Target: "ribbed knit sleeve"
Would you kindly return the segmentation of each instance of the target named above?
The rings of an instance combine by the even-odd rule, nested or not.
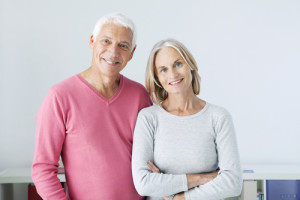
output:
[[[65,132],[64,119],[63,112],[61,108],[60,101],[53,87],[49,92],[44,100],[40,109],[36,117],[37,126],[36,127],[36,140],[34,157],[32,169],[32,178],[35,184],[40,195],[46,200],[67,200],[68,198],[64,192],[64,190],[61,185],[60,181],[57,177],[58,165],[59,158],[61,153],[62,147],[65,137]]]
[[[223,199],[229,197],[237,196],[241,193],[242,185],[242,176],[240,166],[240,162],[235,132],[231,116],[225,111],[225,114],[215,119],[213,125],[215,133],[216,141],[215,139],[216,146],[216,150],[218,153],[218,165],[220,169],[217,177],[211,181],[203,185],[196,187],[185,192],[185,199],[188,200],[200,199],[211,200],[216,200]]]
[[[132,165],[133,179],[135,187],[138,193],[143,196],[152,196],[161,197],[166,196],[184,191],[187,191],[187,180],[186,175],[178,175],[166,174],[150,173],[147,165],[147,161],[154,162],[154,135],[156,124],[155,126],[155,121],[149,112],[144,109],[139,113],[136,124],[134,132],[134,139],[132,159]]]

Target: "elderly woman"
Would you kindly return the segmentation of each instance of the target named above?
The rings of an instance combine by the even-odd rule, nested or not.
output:
[[[184,45],[173,39],[159,41],[152,50],[149,57],[146,75],[146,86],[155,105],[141,110],[138,117],[134,133],[134,138],[132,162],[132,168],[135,187],[140,195],[147,196],[149,200],[170,199],[178,200],[183,199],[215,200],[239,195],[242,187],[242,182],[239,156],[233,123],[230,114],[223,108],[209,103],[197,97],[200,91],[200,79],[195,59]]]

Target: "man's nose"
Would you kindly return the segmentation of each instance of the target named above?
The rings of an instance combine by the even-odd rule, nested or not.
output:
[[[118,44],[111,44],[109,48],[109,52],[113,54],[114,55],[118,55],[119,53],[119,51]]]

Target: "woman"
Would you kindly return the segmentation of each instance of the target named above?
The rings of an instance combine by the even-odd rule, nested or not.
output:
[[[139,194],[152,200],[165,199],[172,199],[176,200],[183,199],[201,199],[205,200],[218,199],[239,195],[242,187],[242,182],[238,150],[235,135],[233,124],[230,114],[223,108],[208,103],[196,96],[200,91],[200,78],[195,60],[185,46],[176,40],[168,39],[157,43],[152,50],[149,57],[146,75],[146,86],[155,105],[141,110],[138,116],[134,133],[134,138],[132,162],[133,178],[135,186]]]

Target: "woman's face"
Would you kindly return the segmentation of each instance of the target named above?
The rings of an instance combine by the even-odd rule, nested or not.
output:
[[[193,93],[192,86],[192,76],[190,68],[177,50],[171,47],[163,47],[157,54],[155,60],[155,71],[158,78],[163,88],[167,91],[169,95],[172,94],[186,93],[186,91],[191,90]]]

